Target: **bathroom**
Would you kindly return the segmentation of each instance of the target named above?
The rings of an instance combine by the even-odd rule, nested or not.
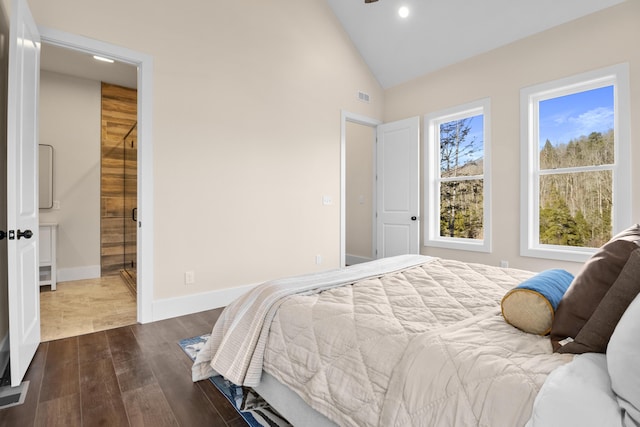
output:
[[[39,178],[43,194],[51,187],[52,194],[44,200],[40,210],[41,231],[45,225],[55,224],[55,285],[41,286],[41,325],[43,341],[136,323],[136,266],[137,136],[137,69],[131,65],[99,61],[88,55],[43,43],[40,82],[40,144],[52,152],[51,183],[49,188],[45,173]],[[41,268],[41,279],[51,279],[51,267]]]

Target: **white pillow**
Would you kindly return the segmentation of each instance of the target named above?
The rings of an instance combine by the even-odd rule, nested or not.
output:
[[[612,335],[607,348],[607,367],[611,378],[612,388],[618,399],[619,405],[624,411],[624,424],[628,427],[640,426],[640,294],[631,303],[621,318]]]
[[[525,427],[565,427],[569,426],[592,427],[622,427],[620,415],[620,408],[611,387],[604,354],[586,353],[575,356],[574,360],[555,369],[546,379],[535,400],[531,417]]]

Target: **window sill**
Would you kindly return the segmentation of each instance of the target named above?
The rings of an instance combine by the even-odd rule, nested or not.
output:
[[[485,240],[480,240],[457,238],[447,238],[445,239],[426,239],[423,247],[434,247],[448,249],[471,251],[477,252],[490,253],[491,251],[491,243]]]
[[[521,256],[563,261],[568,261],[582,263],[586,261],[596,252],[597,248],[575,248],[563,246],[543,245],[535,247],[525,247],[521,248]]]

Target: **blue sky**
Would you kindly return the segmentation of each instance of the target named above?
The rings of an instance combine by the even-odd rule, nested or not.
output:
[[[471,161],[484,158],[483,141],[484,136],[483,132],[484,126],[483,115],[478,115],[465,118],[469,121],[466,124],[471,128],[465,140],[465,146],[472,141],[472,153],[465,153],[467,152],[460,153],[460,163],[463,165]]]
[[[483,115],[477,115],[470,118],[468,125],[472,128],[471,129],[467,137],[468,141],[474,141],[473,146],[474,153],[466,158],[463,159],[463,163],[473,160],[482,159],[484,156],[483,144],[484,134],[483,135],[484,129]]]
[[[592,132],[605,132],[613,128],[614,122],[614,99],[613,86],[605,87],[577,93],[543,101],[539,103],[539,120],[540,130],[539,146],[541,150],[547,139],[555,146],[584,135],[588,135]]]

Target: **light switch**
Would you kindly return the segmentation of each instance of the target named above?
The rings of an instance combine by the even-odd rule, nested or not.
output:
[[[333,204],[332,197],[327,195],[326,195],[324,196],[323,197],[323,205],[328,206]]]

